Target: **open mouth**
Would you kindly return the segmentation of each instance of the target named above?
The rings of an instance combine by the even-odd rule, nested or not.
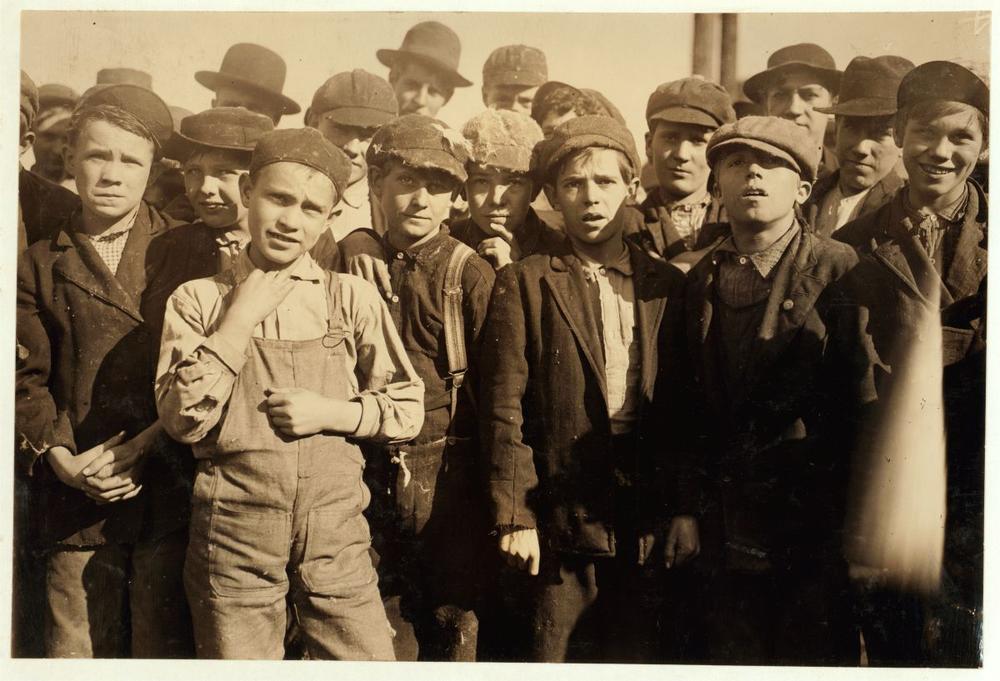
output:
[[[267,233],[268,237],[273,240],[284,243],[293,244],[299,244],[298,240],[293,238],[292,237],[273,230],[268,230]]]
[[[767,193],[763,190],[758,188],[749,188],[743,192],[741,196],[745,198],[753,198],[766,197]]]
[[[599,222],[605,220],[604,216],[600,214],[588,212],[589,213],[584,213],[581,217],[581,222]]]
[[[931,176],[944,176],[954,171],[954,168],[943,167],[941,166],[920,164],[920,167],[923,172]]]
[[[226,203],[216,202],[200,202],[199,204],[203,209],[212,211],[213,210],[218,210],[222,209],[226,207]]]

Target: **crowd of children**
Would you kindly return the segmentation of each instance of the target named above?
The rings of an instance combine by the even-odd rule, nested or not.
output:
[[[414,25],[397,48],[377,51],[388,78],[357,69],[335,74],[316,90],[302,128],[275,128],[281,117],[301,109],[283,93],[285,61],[258,44],[234,44],[219,69],[194,76],[215,93],[211,109],[178,117],[153,91],[147,73],[115,69],[83,94],[21,74],[20,153],[35,145],[37,165],[20,171],[17,306],[15,656],[672,662],[837,665],[980,666],[983,572],[987,194],[980,181],[988,147],[989,89],[982,77],[955,63],[858,56],[841,73],[823,48],[807,43],[778,49],[743,88],[762,115],[738,117],[729,91],[698,76],[665,83],[647,96],[645,154],[656,180],[641,199],[639,148],[614,105],[598,91],[549,80],[544,52],[521,44],[498,47],[483,66],[483,111],[455,130],[434,116],[468,80],[458,73],[461,43],[449,27],[434,21]],[[928,309],[940,317],[947,458],[945,547],[940,588],[922,594],[900,589],[845,550],[852,463],[880,422],[880,401],[905,379],[906,351]]]

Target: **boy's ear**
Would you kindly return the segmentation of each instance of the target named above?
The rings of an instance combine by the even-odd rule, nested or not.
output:
[[[239,187],[242,204],[245,208],[249,208],[249,202],[250,194],[253,184],[249,172],[240,175],[239,180]]]
[[[381,167],[369,165],[368,170],[368,180],[371,192],[374,194],[377,199],[381,200],[384,183],[384,177],[383,170]]]
[[[21,135],[19,147],[19,155],[25,154],[33,145],[35,138],[35,133],[30,130]]]
[[[652,157],[652,131],[647,131],[645,134],[645,152],[647,160],[651,163],[653,162]]]
[[[720,188],[715,176],[714,171],[710,170],[707,182],[707,188],[710,193],[716,200],[721,202],[722,198]]]
[[[802,206],[809,197],[812,190],[812,183],[804,180],[800,180],[799,183],[796,195],[796,204]]]
[[[556,194],[555,187],[551,184],[545,183],[542,188],[549,203],[555,211],[562,211]]]
[[[638,190],[640,186],[640,178],[636,175],[628,184],[628,199],[633,202],[637,195]]]

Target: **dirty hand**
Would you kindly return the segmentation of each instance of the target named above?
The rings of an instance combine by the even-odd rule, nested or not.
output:
[[[478,246],[477,251],[479,255],[490,262],[494,268],[498,270],[511,263],[519,257],[519,250],[511,234],[512,239],[509,242],[505,237],[497,236],[485,239]]]
[[[519,569],[527,569],[530,575],[535,576],[539,575],[540,549],[537,529],[524,529],[510,532],[501,536],[499,540],[499,548],[506,558],[509,565]]]
[[[330,416],[335,407],[330,399],[312,391],[299,388],[273,388],[268,391],[266,403],[268,414],[274,426],[283,433],[290,436],[301,437],[315,434],[330,429]]]
[[[362,278],[376,286],[387,300],[393,296],[390,276],[386,263],[382,260],[371,255],[362,253],[351,257],[348,261],[348,272]]]
[[[294,285],[291,273],[295,267],[295,262],[283,268],[266,272],[257,268],[242,282],[235,288],[230,305],[224,314],[219,330],[227,335],[231,333],[240,338],[250,336],[255,328],[287,297]]]
[[[666,541],[664,554],[666,567],[670,568],[675,565],[680,565],[698,555],[700,551],[700,544],[697,521],[693,516],[676,516],[671,521]]]

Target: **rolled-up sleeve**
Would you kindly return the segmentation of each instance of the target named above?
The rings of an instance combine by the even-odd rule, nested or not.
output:
[[[362,415],[359,425],[352,437],[383,443],[401,443],[416,437],[422,427],[424,418],[424,386],[408,357],[388,309],[374,286],[359,278],[349,275],[341,275],[343,313],[352,323],[356,356],[355,371],[359,386],[357,401],[362,405]]]

